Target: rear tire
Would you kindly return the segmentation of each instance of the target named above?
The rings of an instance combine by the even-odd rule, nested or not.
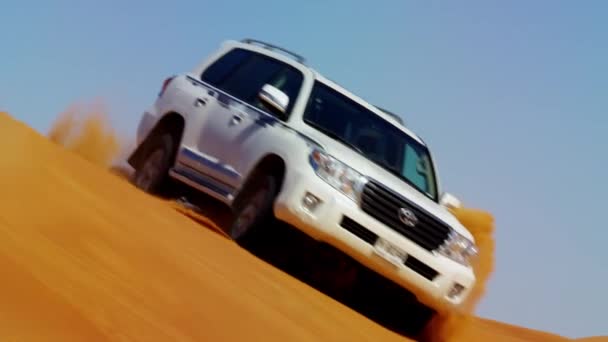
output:
[[[142,159],[135,171],[132,178],[133,184],[140,189],[148,193],[156,195],[165,195],[168,190],[167,186],[169,179],[168,174],[173,162],[175,151],[175,142],[173,136],[169,133],[163,133],[161,134],[152,136],[145,147],[145,151]]]
[[[275,177],[268,175],[262,175],[253,179],[249,186],[244,190],[243,197],[239,202],[240,204],[235,209],[235,216],[232,224],[229,230],[229,236],[241,246],[251,246],[259,237],[260,233],[265,226],[269,226],[274,222],[273,204],[277,194],[277,181]]]

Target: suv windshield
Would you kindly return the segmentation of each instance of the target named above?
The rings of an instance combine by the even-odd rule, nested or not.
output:
[[[395,126],[374,113],[333,89],[316,81],[303,118],[307,124],[339,141],[403,180],[433,200],[437,201],[436,181],[432,164],[428,149]]]

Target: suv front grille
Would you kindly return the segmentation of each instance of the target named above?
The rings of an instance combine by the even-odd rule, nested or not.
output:
[[[361,202],[361,207],[363,211],[419,245],[423,248],[430,251],[437,249],[448,237],[450,230],[448,226],[417,206],[413,204],[381,185],[373,181],[371,181],[366,184],[362,193]],[[408,226],[402,222],[399,217],[399,211],[401,208],[408,209],[416,215],[418,222],[415,227]]]

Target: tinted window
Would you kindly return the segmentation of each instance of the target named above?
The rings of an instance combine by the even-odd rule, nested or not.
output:
[[[430,156],[427,148],[402,131],[379,116],[329,87],[317,82],[314,87],[304,115],[304,121],[308,124],[329,136],[343,143],[378,165],[399,177],[432,199],[437,200],[436,183]]]
[[[296,69],[284,63],[257,53],[241,49],[234,49],[224,55],[206,69],[201,76],[202,80],[249,104],[266,111],[272,113],[272,109],[265,106],[257,97],[264,84],[270,84],[281,90],[289,96],[289,104],[286,112],[288,116],[291,112],[303,81],[303,74]]]
[[[247,103],[272,114],[272,109],[267,107],[259,100],[258,95],[264,84],[271,84],[284,92],[288,95],[290,100],[286,112],[288,117],[292,109],[302,84],[303,80],[303,74],[296,69],[286,64],[271,58],[252,52],[245,58],[241,58],[233,57],[237,62],[232,65],[231,71],[223,74],[214,85],[227,93]],[[221,74],[218,70],[215,74]]]
[[[205,70],[201,76],[201,80],[215,86],[221,83],[226,77],[231,72],[251,54],[249,51],[239,49],[235,49],[220,57],[217,61],[213,63]]]
[[[272,79],[275,74],[280,70],[281,66],[279,63],[270,59],[262,58],[258,55],[254,55],[242,64],[219,84],[219,88],[225,91],[231,95],[251,104],[264,84]]]

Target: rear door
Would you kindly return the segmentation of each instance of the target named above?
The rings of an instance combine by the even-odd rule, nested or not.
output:
[[[187,74],[187,81],[182,86],[182,90],[174,104],[179,112],[188,113],[188,122],[182,143],[182,148],[178,154],[176,166],[173,171],[173,176],[205,191],[212,190],[211,195],[218,195],[221,200],[229,198],[234,189],[230,180],[235,174],[230,167],[217,158],[213,140],[209,143],[209,137],[204,136],[211,130],[203,128],[210,124],[216,124],[217,115],[224,116],[227,109],[227,103],[226,96],[216,88],[223,80],[241,65],[250,57],[251,53],[245,50],[234,50],[222,55],[203,71],[202,75]]]

